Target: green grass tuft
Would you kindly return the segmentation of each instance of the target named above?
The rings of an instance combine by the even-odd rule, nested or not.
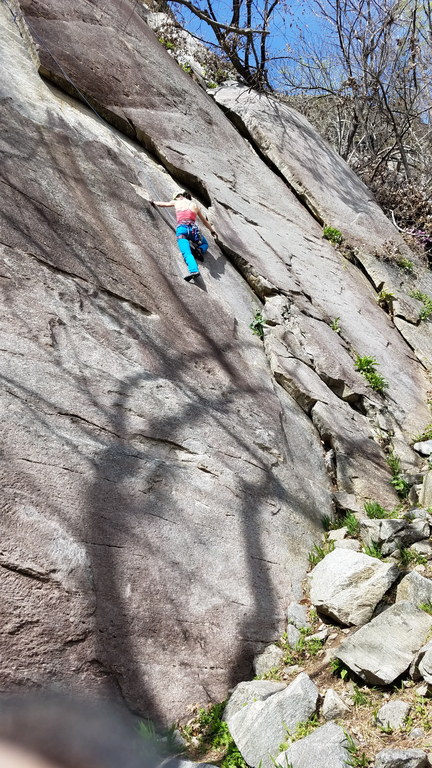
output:
[[[253,320],[249,326],[253,333],[253,334],[258,336],[262,341],[264,338],[264,331],[265,321],[261,313],[258,309],[255,313]]]
[[[342,233],[337,229],[326,225],[323,229],[323,237],[329,241],[333,244],[338,245],[342,243],[343,239]]]
[[[372,542],[371,545],[368,545],[363,548],[363,552],[368,555],[375,558],[382,560],[383,556],[381,547],[382,546],[375,542]]]
[[[374,501],[365,502],[364,509],[368,517],[372,519],[386,519],[390,516],[387,510],[381,506],[378,502]]]
[[[399,497],[403,499],[408,496],[411,486],[403,476],[399,457],[394,453],[390,453],[387,458],[387,462],[392,474],[391,484],[395,489]]]
[[[308,556],[309,564],[313,567],[319,563],[327,554],[334,550],[335,545],[334,541],[330,540],[325,540],[321,546],[316,544],[314,546]]]
[[[372,389],[382,394],[388,385],[384,378],[376,371],[376,366],[379,364],[373,356],[363,356],[357,355],[355,361],[355,369],[362,374]]]

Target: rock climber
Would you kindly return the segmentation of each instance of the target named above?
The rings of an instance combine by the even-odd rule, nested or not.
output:
[[[172,200],[168,202],[158,201],[151,201],[153,205],[164,208],[175,207],[177,223],[176,233],[178,245],[180,251],[188,268],[189,272],[184,279],[188,281],[198,277],[200,274],[198,265],[192,252],[190,243],[192,242],[200,252],[202,256],[208,250],[208,243],[206,239],[199,230],[196,224],[197,217],[210,231],[213,236],[216,234],[213,226],[207,219],[201,210],[197,203],[193,202],[190,194],[186,191],[182,191],[174,196]]]

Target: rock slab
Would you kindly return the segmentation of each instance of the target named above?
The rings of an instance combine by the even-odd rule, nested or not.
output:
[[[273,694],[281,691],[286,688],[286,684],[271,681],[261,680],[253,680],[255,681],[241,682],[235,687],[226,705],[223,716],[223,721],[229,721],[234,715],[237,712],[247,705],[257,701],[263,701]]]
[[[280,666],[284,657],[284,653],[281,648],[273,644],[271,644],[260,654],[255,658],[253,663],[255,674],[258,676],[263,676],[276,667]]]
[[[410,666],[418,650],[423,645],[432,626],[432,617],[415,607],[412,603],[404,601],[390,607],[341,643],[335,655],[362,679],[371,684],[390,684]]]
[[[238,748],[248,765],[254,768],[272,768],[274,760],[279,753],[279,745],[286,739],[287,732],[292,732],[299,723],[308,720],[316,710],[318,697],[318,690],[316,686],[305,673],[301,673],[285,690],[275,694],[265,700],[252,703],[244,707],[227,720],[230,732]]]
[[[347,738],[342,728],[333,723],[327,723],[305,738],[295,742],[289,749],[280,754],[275,763],[282,768],[286,768],[287,764],[293,768],[310,768],[315,765],[325,766],[325,768],[346,768],[348,764],[349,754],[347,747]]]

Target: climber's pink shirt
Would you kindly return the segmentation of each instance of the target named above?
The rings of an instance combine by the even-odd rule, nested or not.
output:
[[[176,210],[176,216],[178,224],[182,224],[186,222],[195,222],[197,214],[193,211],[188,209],[186,210]]]

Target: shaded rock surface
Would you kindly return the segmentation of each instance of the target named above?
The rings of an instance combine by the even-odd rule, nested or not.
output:
[[[416,653],[423,644],[432,626],[432,617],[417,608],[411,603],[406,601],[397,603],[381,613],[370,622],[341,643],[336,652],[336,656],[365,681],[372,684],[389,684],[405,671],[413,661]]]
[[[321,612],[344,624],[358,625],[365,624],[371,617],[375,607],[397,577],[399,572],[397,567],[383,562],[367,555],[350,550],[337,549],[327,555],[317,564],[309,576],[310,582],[310,596],[312,604]]]
[[[250,767],[257,768],[261,764],[263,768],[271,768],[274,759],[279,753],[279,746],[285,738],[287,732],[293,732],[297,724],[308,720],[316,710],[318,695],[318,690],[315,685],[305,673],[301,673],[285,690],[275,694],[263,701],[254,702],[244,707],[227,720],[229,729],[234,740],[243,757]]]
[[[402,441],[421,431],[429,418],[425,395],[429,385],[420,361],[427,357],[427,333],[402,317],[398,329],[377,305],[375,291],[357,268],[322,240],[320,223],[199,87],[182,71],[158,42],[133,0],[79,0],[71,5],[52,0],[14,0],[0,7],[2,197],[1,214],[3,480],[5,517],[1,553],[3,609],[1,687],[58,683],[93,690],[115,690],[134,711],[171,723],[191,703],[219,700],[250,669],[253,656],[282,631],[288,603],[301,597],[300,585],[321,515],[332,513],[332,492],[346,493],[360,503],[371,496],[390,508],[396,503],[386,459],[377,436],[377,420]],[[152,208],[149,199],[168,199],[185,184],[214,218],[220,236],[206,257],[201,284],[185,285],[174,236],[172,213]],[[352,350],[375,356],[389,385],[387,403],[368,388],[353,366]],[[270,303],[264,348],[248,327],[255,312],[276,295],[284,298]],[[386,268],[370,252],[362,257],[375,286]],[[325,155],[317,144],[313,165],[325,172]],[[329,325],[338,316],[344,333],[336,335]],[[332,455],[332,477],[327,471],[322,451]],[[371,241],[381,237],[369,222]]]

